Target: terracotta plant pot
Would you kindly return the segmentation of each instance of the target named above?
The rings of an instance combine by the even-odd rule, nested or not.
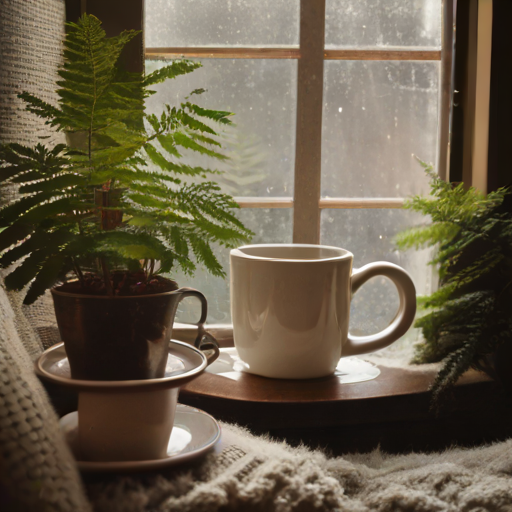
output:
[[[71,374],[74,379],[115,381],[160,378],[164,375],[175,314],[180,301],[186,297],[195,296],[201,301],[202,307],[201,317],[198,323],[199,331],[194,344],[197,348],[205,334],[203,325],[207,315],[207,302],[202,292],[189,288],[182,288],[174,291],[151,295],[109,297],[68,293],[57,287],[52,292],[56,316],[61,338],[64,343],[71,370]]]

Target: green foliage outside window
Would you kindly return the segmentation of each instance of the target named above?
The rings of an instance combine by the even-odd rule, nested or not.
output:
[[[438,268],[440,283],[438,290],[429,296],[420,298],[418,303],[425,313],[416,322],[415,326],[422,330],[424,340],[417,345],[414,363],[429,363],[442,361],[442,366],[432,387],[434,406],[442,394],[470,367],[485,371],[492,375],[492,356],[501,344],[512,343],[512,196],[506,188],[485,195],[472,188],[465,190],[463,184],[453,185],[442,180],[430,168],[424,164],[431,181],[431,197],[416,196],[406,203],[406,208],[419,212],[430,217],[432,223],[405,231],[397,237],[397,244],[402,249],[436,246],[435,256],[430,263]]]
[[[119,269],[142,273],[148,278],[157,273],[167,273],[178,266],[191,275],[199,263],[215,275],[223,276],[224,272],[211,248],[212,243],[232,247],[248,240],[251,234],[234,215],[232,209],[239,207],[231,196],[221,193],[218,185],[208,178],[217,171],[186,165],[180,161],[184,150],[190,150],[219,161],[225,160],[215,126],[231,125],[231,113],[201,108],[187,99],[178,106],[165,105],[160,116],[145,114],[144,99],[155,92],[150,87],[160,82],[194,71],[201,64],[184,60],[177,61],[148,75],[125,72],[118,64],[122,49],[138,32],[128,31],[107,39],[98,18],[85,14],[77,24],[70,23],[64,45],[64,64],[59,71],[58,106],[53,106],[28,93],[19,95],[27,103],[27,110],[44,119],[48,125],[66,133],[68,143],[48,148],[40,143],[33,148],[11,143],[0,148],[0,184],[18,187],[20,198],[0,210],[0,266],[6,267],[17,261],[23,260],[4,280],[8,288],[21,289],[31,282],[24,302],[31,303],[46,290],[73,271],[81,283],[86,272],[102,275],[106,294],[113,294],[110,272]],[[191,94],[201,94],[204,90],[198,89]]]

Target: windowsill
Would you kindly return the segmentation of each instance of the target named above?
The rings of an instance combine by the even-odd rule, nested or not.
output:
[[[180,390],[180,402],[206,410],[218,419],[246,426],[255,433],[269,433],[274,437],[284,439],[293,444],[303,442],[311,446],[325,446],[334,453],[371,450],[379,446],[385,451],[402,452],[413,450],[439,450],[454,444],[469,446],[506,438],[512,435],[512,415],[501,400],[498,385],[484,374],[472,370],[463,375],[454,388],[447,396],[443,406],[437,415],[430,410],[431,395],[429,389],[437,372],[437,365],[394,366],[389,358],[379,362],[379,357],[365,356],[380,367],[381,374],[374,380],[352,384],[339,384],[336,378],[291,381],[270,379],[242,373],[235,379],[209,373],[204,373]],[[231,326],[209,326],[208,330],[219,337],[221,347],[233,346]],[[193,341],[195,332],[194,326],[177,325],[176,334],[187,341]]]

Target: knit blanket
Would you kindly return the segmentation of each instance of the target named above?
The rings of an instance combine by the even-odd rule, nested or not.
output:
[[[416,453],[398,456],[375,451],[365,455],[347,455],[336,458],[303,447],[295,448],[267,438],[254,436],[249,431],[233,425],[222,424],[222,440],[213,452],[195,464],[169,470],[135,475],[84,475],[82,483],[58,429],[54,411],[33,372],[32,361],[42,349],[40,326],[51,317],[48,304],[43,301],[31,311],[21,306],[18,294],[7,295],[0,285],[0,510],[7,512],[72,511],[93,509],[98,512],[245,511],[276,511],[280,512],[335,511],[512,511],[512,440],[488,446],[471,449],[453,448],[441,453],[426,454]],[[1,500],[7,494],[11,501]]]
[[[377,451],[363,455],[348,455],[332,459],[318,451],[312,451],[306,448],[293,448],[283,443],[251,435],[248,431],[232,425],[223,424],[223,440],[218,452],[210,455],[197,466],[167,473],[132,476],[119,476],[86,481],[90,500],[97,512],[157,512],[274,511],[278,512],[337,511],[423,512],[456,511],[512,511],[512,440],[494,445],[472,449],[451,449],[442,453],[393,456]]]

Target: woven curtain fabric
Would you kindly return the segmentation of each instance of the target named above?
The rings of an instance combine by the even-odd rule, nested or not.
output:
[[[33,372],[33,359],[43,350],[34,325],[22,314],[21,297],[15,292],[7,294],[3,287],[3,272],[0,276],[0,511],[5,512],[34,512],[51,511],[60,512],[89,511],[75,463],[59,431],[57,418],[41,385]],[[65,14],[64,0],[0,0],[0,142],[18,142],[29,145],[39,142],[54,143],[62,136],[49,130],[42,120],[24,110],[23,102],[16,96],[23,91],[27,91],[50,103],[56,104],[55,84],[58,66],[61,61]],[[0,204],[16,197],[16,189],[0,189]],[[38,138],[50,135],[48,139]]]
[[[0,512],[89,512],[90,508],[84,494],[81,481],[74,461],[59,430],[58,421],[41,384],[34,373],[32,361],[21,338],[27,332],[19,332],[15,313],[4,289],[0,285]]]
[[[64,136],[47,127],[43,120],[25,110],[25,103],[17,97],[19,93],[26,91],[51,104],[57,104],[58,97],[55,91],[58,78],[57,70],[62,61],[62,43],[65,33],[65,25],[66,13],[64,0],[0,0],[0,143],[16,142],[28,145],[34,145],[41,142],[51,146],[58,142],[64,142]],[[16,313],[15,317],[19,333],[23,332],[22,341],[33,360],[42,350],[59,341],[51,299],[48,294],[41,300],[30,306],[22,306],[23,294],[12,292],[8,294]],[[12,201],[16,196],[16,190],[13,186],[6,188],[0,187],[0,205]],[[41,339],[38,344],[33,338],[32,329],[26,327],[27,322],[31,325]]]
[[[0,143],[15,142],[26,144],[35,144],[39,142],[51,143],[62,140],[62,135],[50,130],[43,121],[24,109],[24,102],[17,97],[19,93],[26,91],[36,95],[43,100],[52,104],[56,104],[55,83],[58,77],[57,70],[62,58],[62,41],[64,36],[65,8],[64,0],[0,0]],[[11,189],[0,190],[0,204],[15,197],[15,190]],[[41,136],[50,136],[50,139],[40,139]]]

